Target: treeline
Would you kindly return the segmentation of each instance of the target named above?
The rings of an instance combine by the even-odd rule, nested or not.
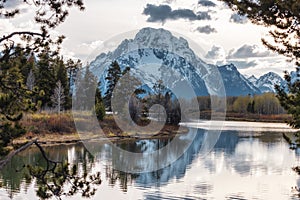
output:
[[[178,100],[174,94],[169,89],[165,87],[162,80],[158,80],[153,86],[150,91],[145,91],[142,87],[142,83],[131,74],[129,66],[122,70],[119,65],[115,60],[111,64],[108,69],[108,73],[105,78],[107,81],[107,87],[103,97],[106,110],[112,111],[116,113],[120,116],[123,114],[126,114],[125,110],[129,111],[130,116],[124,116],[126,117],[130,117],[135,123],[139,124],[143,124],[143,122],[148,121],[149,117],[155,118],[156,120],[160,120],[163,114],[163,110],[165,110],[166,117],[165,115],[166,124],[170,124],[177,125],[181,120],[181,115],[180,108]],[[164,108],[162,109],[151,110],[151,114],[149,110],[155,104],[161,105]]]
[[[62,57],[57,56],[53,57],[48,49],[37,55],[23,53],[25,52],[15,49],[16,54],[7,62],[2,62],[1,65],[2,73],[1,75],[2,81],[5,80],[8,87],[16,87],[15,91],[24,90],[29,104],[34,104],[38,110],[53,109],[63,110],[71,108],[71,92],[70,87],[75,78],[77,73],[81,67],[81,61],[74,62],[73,60],[64,61]],[[3,100],[9,97],[6,95],[14,95],[7,93],[14,91],[7,88],[7,90],[3,87],[0,92],[0,98]]]
[[[0,101],[2,104],[2,109],[9,108],[13,110],[18,102],[22,103],[24,108],[28,107],[32,111],[49,111],[61,113],[61,111],[70,110],[72,107],[72,98],[75,81],[88,83],[80,86],[77,90],[81,90],[87,94],[91,94],[94,96],[86,96],[85,101],[93,101],[93,104],[100,105],[102,102],[101,91],[97,89],[95,99],[95,90],[99,84],[97,77],[90,71],[89,66],[83,69],[82,64],[80,60],[74,61],[72,59],[66,60],[62,57],[52,55],[49,49],[46,49],[39,54],[27,54],[23,51],[19,51],[16,46],[15,52],[17,52],[7,63],[1,63],[1,72],[0,77],[2,81],[6,81],[6,85],[10,88],[1,88],[0,93]],[[21,95],[15,95],[14,91],[19,91],[22,90],[24,100],[21,99]],[[97,109],[102,108],[102,106],[98,106]],[[15,102],[12,104],[8,104],[11,102]],[[15,90],[11,89],[15,87]]]
[[[232,112],[246,114],[246,113],[261,114],[267,115],[276,114],[284,114],[286,113],[284,109],[280,104],[279,100],[278,99],[274,93],[263,93],[265,94],[251,96],[249,95],[245,96],[231,97],[226,97],[226,105],[227,112]],[[211,110],[211,97],[209,96],[204,96],[200,97],[197,97],[197,101],[199,102],[199,110],[202,111],[207,110]]]

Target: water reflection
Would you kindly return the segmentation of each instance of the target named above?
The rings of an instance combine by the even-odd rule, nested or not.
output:
[[[296,165],[299,159],[298,155],[293,151],[289,150],[280,133],[270,132],[257,132],[223,131],[212,152],[205,157],[201,156],[201,146],[207,131],[200,129],[193,129],[189,134],[180,136],[184,139],[195,136],[191,145],[177,161],[165,168],[154,172],[135,174],[122,172],[114,169],[114,162],[118,162],[119,155],[115,155],[112,147],[108,144],[91,143],[95,158],[91,156],[81,144],[65,146],[46,147],[47,151],[51,159],[64,160],[82,166],[88,172],[101,171],[103,181],[94,198],[97,199],[110,194],[112,199],[123,199],[129,197],[136,199],[251,199],[292,199],[291,187],[297,185],[297,176],[290,168]],[[41,161],[41,157],[35,147],[14,158],[10,164],[0,172],[1,181],[4,189],[0,190],[0,199],[11,198],[17,199],[21,197],[35,198],[33,184],[25,181],[24,173],[16,172],[18,168],[26,163],[33,164]],[[169,143],[171,139],[155,139],[151,140],[129,141],[117,144],[120,147],[129,151],[140,152],[153,151],[164,146]],[[138,167],[146,167],[152,165],[156,163],[141,162]]]

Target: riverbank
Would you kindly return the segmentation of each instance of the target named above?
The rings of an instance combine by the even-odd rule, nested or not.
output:
[[[99,124],[104,134],[95,134],[91,132],[87,132],[79,135],[76,130],[72,113],[66,112],[60,114],[38,113],[26,115],[22,120],[21,123],[26,129],[27,133],[23,136],[14,140],[12,145],[17,146],[23,144],[34,139],[38,139],[41,144],[62,144],[75,143],[88,140],[106,141],[108,139],[113,142],[131,140],[148,139],[168,137],[172,137],[179,133],[180,134],[187,133],[188,129],[187,127],[179,129],[179,126],[171,125],[165,125],[161,131],[155,134],[149,133],[124,133],[115,122],[112,115],[106,115],[103,121],[99,121]],[[227,113],[226,116],[226,121],[237,121],[260,122],[284,123],[289,119],[290,115],[261,115],[249,114]],[[91,124],[91,121],[83,117],[80,122],[88,126]],[[201,118],[206,118],[210,119],[210,112],[201,112]],[[145,122],[143,126],[148,125]]]
[[[83,134],[78,134],[75,126],[73,117],[71,113],[54,114],[42,113],[34,114],[27,115],[22,119],[21,124],[27,129],[27,133],[21,137],[17,138],[13,140],[13,145],[18,146],[34,139],[38,139],[39,143],[46,145],[75,143],[89,140],[106,141],[108,139],[113,142],[123,141],[130,140],[149,139],[169,137],[173,137],[177,134],[183,134],[188,132],[188,128],[175,125],[165,125],[159,132],[155,134],[149,132],[130,133],[126,133],[121,130],[116,123],[112,115],[106,115],[103,121],[99,121],[99,125],[104,133],[98,134],[88,131]],[[87,118],[82,117],[80,122],[86,126],[93,125],[91,121]],[[142,126],[146,126],[148,124],[145,122]]]

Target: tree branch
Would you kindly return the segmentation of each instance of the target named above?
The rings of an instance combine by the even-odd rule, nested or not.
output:
[[[37,139],[34,140],[22,146],[18,149],[8,154],[4,159],[0,161],[0,171],[12,158],[12,157],[19,153],[23,151],[32,145],[37,143]]]
[[[6,36],[4,36],[0,39],[0,43],[14,36],[15,35],[27,35],[36,36],[45,37],[45,35],[41,33],[37,33],[28,31],[22,31],[20,32],[14,32]]]

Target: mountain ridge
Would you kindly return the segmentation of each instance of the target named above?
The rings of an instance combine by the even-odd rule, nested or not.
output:
[[[180,90],[182,94],[185,89],[179,86],[188,81],[197,96],[214,95],[219,95],[236,96],[252,94],[261,94],[261,88],[267,91],[266,84],[262,83],[257,86],[239,72],[237,68],[232,64],[217,66],[205,63],[202,59],[197,56],[189,46],[188,41],[181,37],[177,38],[169,31],[163,29],[143,28],[137,33],[133,39],[125,39],[119,44],[117,48],[107,53],[100,53],[90,64],[90,70],[98,77],[101,82],[101,90],[104,95],[107,87],[107,81],[105,78],[109,66],[113,61],[117,61],[122,69],[130,66],[132,73],[150,87],[154,85],[160,75],[164,74],[164,84],[168,87]],[[222,86],[225,90],[226,94],[220,94]],[[171,71],[175,71],[174,77],[168,75]],[[224,82],[224,88],[222,85]]]

